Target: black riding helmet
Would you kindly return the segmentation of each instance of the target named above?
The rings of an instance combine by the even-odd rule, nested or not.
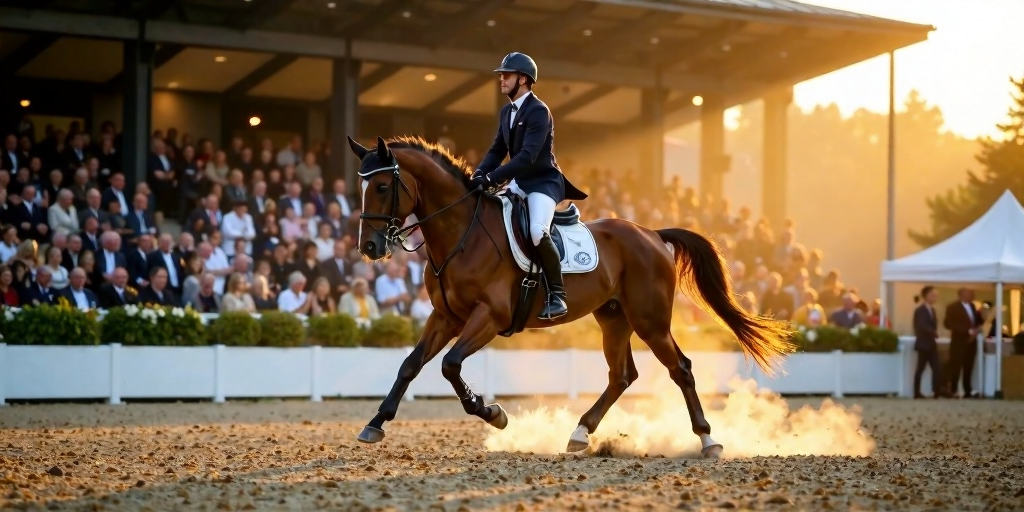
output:
[[[495,69],[494,72],[499,72],[518,73],[527,76],[530,80],[531,84],[537,82],[538,68],[535,62],[532,58],[525,54],[517,52],[512,52],[504,57],[499,68]]]
[[[504,57],[499,68],[495,69],[494,72],[514,72],[523,74],[530,78],[533,83],[537,82],[538,68],[534,60],[527,55],[519,52],[512,52]]]

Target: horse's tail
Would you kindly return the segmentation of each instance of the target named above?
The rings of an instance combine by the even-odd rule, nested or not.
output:
[[[697,233],[682,229],[670,228],[656,231],[663,241],[673,247],[678,277],[678,284],[696,305],[715,318],[719,323],[732,330],[745,352],[754,358],[766,373],[773,374],[772,362],[780,356],[793,351],[796,347],[789,341],[791,332],[786,323],[768,317],[752,315],[745,311],[737,302],[723,256],[713,241]]]

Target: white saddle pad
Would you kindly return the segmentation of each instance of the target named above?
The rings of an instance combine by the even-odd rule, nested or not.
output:
[[[551,227],[560,233],[565,252],[561,262],[561,270],[563,274],[570,273],[587,273],[597,268],[599,260],[596,242],[591,232],[582,221],[569,226],[556,225]],[[531,262],[517,242],[513,232],[513,222],[512,218],[513,206],[511,201],[505,196],[501,195],[505,228],[514,258],[521,269],[528,272]],[[530,240],[529,233],[525,233],[526,239]]]

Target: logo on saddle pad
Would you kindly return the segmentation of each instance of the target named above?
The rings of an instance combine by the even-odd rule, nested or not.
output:
[[[585,252],[577,252],[573,258],[575,262],[579,264],[584,266],[589,265],[592,260],[590,255]]]

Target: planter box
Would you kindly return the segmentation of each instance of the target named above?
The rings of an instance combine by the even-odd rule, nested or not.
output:
[[[1016,400],[1024,400],[1024,355],[1013,355],[1002,358],[1001,388],[1005,399]]]

